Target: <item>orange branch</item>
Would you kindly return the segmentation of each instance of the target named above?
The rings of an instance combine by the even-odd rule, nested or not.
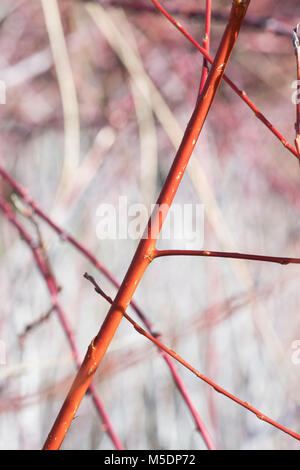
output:
[[[153,213],[148,223],[144,236],[140,241],[138,247],[120,288],[99,332],[96,337],[92,340],[85,357],[62,407],[45,443],[44,449],[58,449],[62,442],[95,373],[114,335],[141,279],[152,259],[152,254],[162,226],[177,190],[216,93],[221,81],[249,4],[251,0],[234,0],[232,6],[230,17],[210,72],[207,79],[201,96],[197,101],[194,111],[186,129],[184,136],[157,202],[158,210]]]

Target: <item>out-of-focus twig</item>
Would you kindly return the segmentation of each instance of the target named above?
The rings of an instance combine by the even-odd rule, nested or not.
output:
[[[149,210],[156,195],[157,161],[158,160],[157,139],[154,114],[151,104],[151,90],[149,86],[149,81],[145,79],[145,74],[135,37],[132,31],[132,26],[127,20],[125,13],[120,10],[115,12],[119,15],[117,19],[120,26],[120,32],[125,26],[124,36],[126,36],[126,40],[130,42],[131,48],[128,52],[134,50],[134,55],[128,54],[126,59],[130,67],[132,77],[130,82],[134,103],[139,131],[140,147],[140,166],[141,192],[143,201]],[[105,29],[104,35],[109,39],[115,49],[117,40],[113,34],[109,35],[109,24],[108,29],[103,27],[101,32]],[[137,60],[141,62],[137,65]]]
[[[58,197],[66,184],[72,177],[79,163],[80,147],[80,132],[79,113],[77,95],[71,66],[69,58],[63,28],[57,0],[41,0],[51,48],[61,95],[64,117],[65,142],[64,149],[64,158]]]
[[[19,339],[22,344],[24,340],[28,333],[34,331],[36,328],[37,327],[43,324],[49,319],[51,315],[56,309],[57,308],[53,305],[46,313],[36,320],[26,326],[25,330],[19,335]]]
[[[21,237],[30,249],[32,253],[37,266],[45,282],[51,298],[53,306],[57,313],[60,322],[64,331],[71,350],[74,361],[78,369],[81,362],[72,330],[66,315],[60,304],[58,297],[59,290],[51,269],[49,269],[49,264],[47,259],[45,259],[43,247],[39,243],[35,243],[32,238],[15,216],[10,205],[0,195],[0,209],[6,218],[18,231]],[[113,443],[117,449],[123,449],[124,447],[115,432],[109,418],[101,401],[98,396],[93,384],[90,384],[89,391],[96,409],[101,418],[110,437]]]

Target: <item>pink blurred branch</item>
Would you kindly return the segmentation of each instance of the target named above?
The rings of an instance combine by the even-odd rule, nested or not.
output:
[[[18,231],[22,240],[27,244],[31,251],[35,260],[37,268],[38,268],[45,282],[51,298],[54,307],[57,313],[60,322],[64,331],[72,353],[73,358],[77,368],[79,367],[81,363],[78,351],[75,342],[73,332],[66,315],[62,308],[58,299],[58,293],[59,289],[46,259],[43,253],[43,249],[38,245],[34,241],[17,219],[10,205],[0,196],[0,209],[3,213],[5,217]],[[120,450],[124,449],[123,445],[115,432],[103,405],[97,394],[96,389],[92,383],[89,388],[89,392],[91,396],[96,409],[103,422],[105,429],[108,433],[116,449]]]

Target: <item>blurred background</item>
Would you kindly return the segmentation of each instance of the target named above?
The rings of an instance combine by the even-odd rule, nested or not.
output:
[[[119,196],[127,196],[129,205],[154,203],[174,157],[197,97],[203,59],[199,51],[155,10],[151,1],[1,0],[0,11],[0,79],[6,86],[6,104],[0,104],[0,165],[27,190],[29,195],[58,225],[73,235],[121,282],[139,241],[128,238],[100,240],[97,234],[99,204],[108,203],[118,207]],[[166,343],[205,375],[272,418],[299,433],[300,404],[299,395],[300,362],[292,360],[294,342],[300,339],[299,306],[299,267],[230,259],[176,257],[156,259],[149,267],[133,297]],[[300,254],[300,222],[299,163],[226,83],[222,82],[175,200],[179,204],[204,204],[204,249],[296,257]],[[62,404],[76,370],[70,349],[43,279],[26,244],[1,211],[0,216],[0,340],[5,344],[6,360],[0,367],[0,449],[40,449]],[[117,434],[127,449],[205,449],[205,445],[167,367],[156,348],[123,320],[93,382]],[[226,73],[241,88],[288,141],[294,146],[296,109],[292,101],[296,64],[291,32],[300,20],[299,1],[252,0],[247,16]],[[0,192],[34,240],[42,241],[49,265],[61,289],[58,297],[72,328],[81,359],[104,319],[109,306],[82,276],[87,271],[94,276],[107,294],[113,297],[117,290],[88,260],[40,219],[27,213],[25,204],[6,181],[0,178]],[[299,443],[216,392],[178,364],[178,370],[201,417],[218,449],[299,449]],[[85,397],[61,448],[66,449],[113,449],[113,445],[89,397]],[[205,0],[171,1],[162,3],[200,44],[204,34]],[[216,52],[232,2],[212,0],[211,56]],[[168,247],[176,249],[176,239]]]

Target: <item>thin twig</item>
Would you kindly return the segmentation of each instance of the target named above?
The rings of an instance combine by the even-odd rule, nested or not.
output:
[[[299,32],[300,22],[293,31],[293,43],[295,51],[296,59],[297,81],[296,105],[296,121],[295,126],[296,134],[295,143],[299,158],[300,160],[300,96],[299,98],[300,92],[300,49]]]
[[[145,337],[176,360],[202,380],[212,387],[213,387],[216,392],[220,393],[251,412],[256,415],[257,418],[273,426],[294,438],[300,441],[300,435],[277,422],[267,416],[247,402],[245,402],[221,387],[201,373],[181,357],[178,353],[164,345],[159,339],[152,336],[148,333],[138,324],[123,310],[122,314],[132,325],[137,332]],[[86,273],[84,277],[94,285],[95,291],[105,298],[108,302],[112,304],[113,300],[103,292],[103,291],[97,283],[94,278]]]
[[[49,319],[51,315],[56,309],[56,308],[53,304],[48,311],[43,315],[39,318],[31,323],[27,325],[23,332],[19,335],[19,339],[22,344],[24,340],[28,333],[31,332],[37,328],[35,327],[37,327],[43,324]]]
[[[206,4],[205,25],[205,34],[202,41],[203,47],[205,51],[209,54],[210,45],[210,41],[211,19],[211,0],[206,0]],[[209,69],[207,60],[204,56],[203,59],[203,63],[202,74],[200,82],[199,91],[199,96],[202,93]]]
[[[224,80],[235,92],[249,107],[253,111],[255,115],[277,138],[282,144],[286,148],[296,157],[298,158],[298,152],[271,123],[264,115],[254,104],[249,98],[244,90],[240,90],[231,80],[225,73],[224,75]],[[199,50],[211,64],[213,60],[206,51],[183,27],[179,22],[175,20],[157,0],[151,0],[156,7],[177,29]]]
[[[240,259],[260,261],[276,263],[283,265],[294,264],[300,264],[300,258],[280,257],[250,254],[241,253],[233,252],[222,252],[202,250],[156,250],[153,254],[153,259],[161,257],[170,256],[189,256],[212,257],[225,258]]]

